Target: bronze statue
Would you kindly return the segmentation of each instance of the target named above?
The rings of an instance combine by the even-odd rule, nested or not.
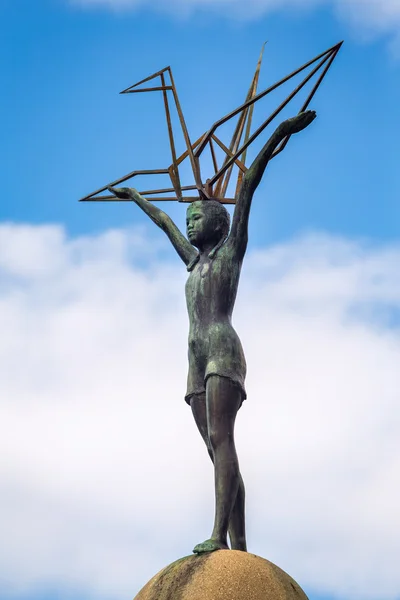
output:
[[[166,233],[190,273],[186,286],[186,297],[190,323],[189,338],[189,367],[186,400],[191,407],[195,421],[213,462],[215,471],[215,520],[211,538],[193,548],[197,554],[228,548],[228,532],[232,549],[246,551],[245,516],[245,494],[234,443],[234,425],[237,412],[246,396],[245,387],[246,364],[241,344],[231,322],[241,268],[247,245],[249,214],[253,195],[270,160],[282,152],[293,135],[307,127],[316,117],[308,108],[342,46],[341,41],[263,91],[257,92],[263,48],[244,103],[217,121],[193,143],[190,139],[171,69],[166,67],[122,91],[121,94],[162,93],[171,152],[172,162],[168,168],[135,170],[102,187],[81,199],[86,202],[133,201]],[[247,149],[292,100],[313,80],[313,85],[300,108],[299,115],[280,124],[250,167],[246,166]],[[252,132],[253,107],[269,94],[302,73],[306,75],[273,112]],[[161,201],[191,202],[187,211],[187,240],[167,214],[152,203]],[[133,188],[119,188],[115,187],[141,175],[169,176],[171,187],[138,191]],[[173,102],[187,149],[178,157],[172,124],[171,97]],[[218,131],[225,123],[231,122],[238,117],[231,142],[225,145]],[[191,162],[193,181],[188,185],[182,186],[179,166],[187,159]],[[202,173],[202,160],[206,153],[210,154],[214,171],[205,182]],[[234,169],[238,170],[236,187],[231,195],[230,180]],[[232,226],[224,204],[235,204]],[[221,165],[217,154],[222,150],[224,158]],[[189,191],[195,191],[195,196],[186,196]],[[108,189],[112,195],[102,195]]]
[[[215,519],[211,538],[194,547],[195,554],[228,548],[228,530],[232,549],[246,551],[245,516],[245,493],[234,442],[234,426],[237,412],[246,396],[245,387],[246,363],[240,340],[231,323],[242,264],[248,242],[248,222],[252,199],[269,161],[280,144],[291,135],[304,129],[317,117],[314,111],[306,111],[280,124],[244,175],[236,201],[231,229],[229,214],[221,202],[214,199],[199,199],[190,204],[187,211],[187,240],[168,215],[132,188],[116,188],[108,186],[109,191],[120,199],[134,201],[166,234],[190,273],[186,285],[186,300],[190,323],[189,338],[189,368],[186,401],[191,407],[196,424],[206,445],[215,470]]]

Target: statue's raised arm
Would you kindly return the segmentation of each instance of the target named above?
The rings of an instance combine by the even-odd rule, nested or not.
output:
[[[132,188],[118,188],[108,187],[109,191],[121,199],[131,199],[151,218],[153,222],[165,232],[180,257],[186,265],[191,264],[197,255],[196,251],[169,216],[165,212],[161,210],[151,202],[142,197],[136,189]]]
[[[239,194],[236,203],[232,223],[231,231],[226,244],[231,246],[236,256],[240,260],[243,258],[246,251],[248,238],[248,221],[253,195],[260,182],[268,163],[279,144],[286,136],[296,133],[306,128],[316,117],[315,111],[307,111],[296,116],[281,123],[269,139],[245,174]]]

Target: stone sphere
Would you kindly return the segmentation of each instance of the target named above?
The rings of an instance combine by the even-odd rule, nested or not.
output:
[[[134,600],[308,600],[306,595],[292,578],[277,566],[262,558],[250,553],[230,550],[223,550],[199,555],[192,555],[178,560],[155,575],[136,596]]]

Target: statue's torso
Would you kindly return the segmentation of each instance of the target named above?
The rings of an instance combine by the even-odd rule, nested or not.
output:
[[[201,381],[211,374],[218,374],[229,378],[237,382],[243,389],[244,395],[244,380],[246,369],[245,359],[240,340],[231,323],[231,318],[236,298],[241,268],[241,262],[234,260],[226,247],[222,247],[212,261],[207,257],[197,263],[190,274],[186,284],[186,299],[189,318],[189,376],[188,395],[192,388],[199,388]]]
[[[230,322],[236,298],[241,268],[241,263],[234,260],[227,248],[222,247],[212,261],[208,256],[200,259],[191,272],[186,283],[186,298],[190,327],[194,334],[198,328],[204,329],[215,323]]]

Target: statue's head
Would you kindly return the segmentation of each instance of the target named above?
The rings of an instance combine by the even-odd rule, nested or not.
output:
[[[230,223],[230,216],[223,204],[215,200],[200,200],[192,203],[187,210],[187,233],[189,241],[200,250],[206,245],[211,245],[214,250],[210,253],[212,258],[228,236]]]

